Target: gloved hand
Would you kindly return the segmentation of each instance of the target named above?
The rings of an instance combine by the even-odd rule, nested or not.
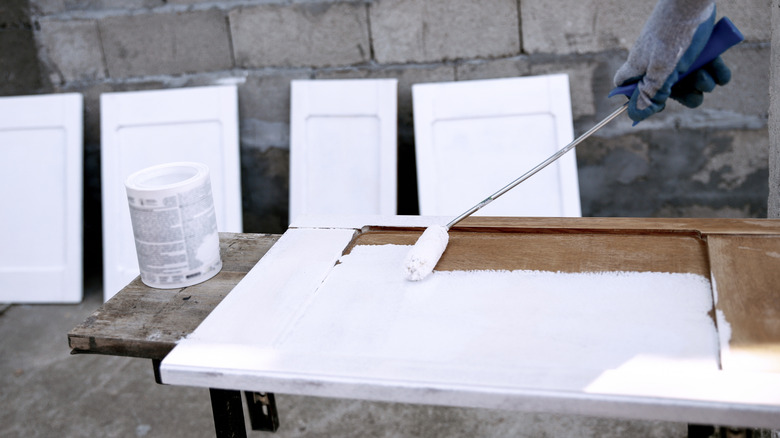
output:
[[[659,0],[630,53],[627,62],[617,71],[614,81],[617,86],[637,82],[637,88],[629,100],[628,114],[631,119],[638,122],[664,109],[667,98],[671,97],[684,105],[692,108],[701,105],[703,98],[703,93],[712,91],[716,85],[724,85],[730,80],[731,72],[720,57],[678,82],[679,75],[687,71],[696,59],[710,37],[715,21],[715,7],[714,0]]]

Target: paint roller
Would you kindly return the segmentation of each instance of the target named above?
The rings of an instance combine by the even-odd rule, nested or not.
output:
[[[455,218],[445,225],[436,225],[428,227],[423,233],[407,254],[403,262],[404,272],[408,280],[415,281],[422,280],[431,273],[446,249],[449,240],[448,231],[459,222],[473,214],[516,186],[529,178],[565,154],[604,126],[627,110],[629,103],[625,103],[589,130],[542,162],[485,199],[478,203]],[[728,18],[723,17],[714,27],[710,38],[702,51],[689,69],[679,77],[678,81],[712,61],[731,47],[744,40],[743,35]],[[637,86],[636,82],[615,88],[610,92],[609,97],[621,94],[630,98]]]

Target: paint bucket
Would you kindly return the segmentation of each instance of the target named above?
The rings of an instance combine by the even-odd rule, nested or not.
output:
[[[219,252],[219,240],[208,165],[195,162],[175,162],[145,168],[130,175],[125,182],[137,254],[142,282],[150,287],[168,289],[187,287],[204,281],[216,275],[223,268]]]

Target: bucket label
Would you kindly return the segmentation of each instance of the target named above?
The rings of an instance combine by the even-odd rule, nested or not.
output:
[[[212,277],[220,270],[222,265],[219,253],[219,238],[213,201],[210,180],[206,177],[202,184],[173,193],[169,190],[159,193],[153,191],[128,193],[128,200],[142,282],[152,287],[169,288],[183,287],[198,283]]]

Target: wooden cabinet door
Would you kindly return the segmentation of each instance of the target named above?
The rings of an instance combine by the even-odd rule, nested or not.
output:
[[[574,140],[568,77],[562,74],[544,76],[440,83],[415,84],[413,88],[416,160],[420,211],[422,215],[458,215],[502,188]],[[517,216],[578,217],[581,213],[575,151],[571,151],[476,214],[488,216]]]
[[[0,302],[55,303],[79,302],[82,298],[82,236],[83,100],[81,94],[64,94],[0,98],[0,191],[3,203],[0,224]]]
[[[397,81],[393,79],[356,79],[352,80],[298,80],[292,82],[291,101],[290,201],[289,216],[292,224],[299,215],[363,215],[369,214],[396,215],[397,144],[396,133],[396,95]]]
[[[194,161],[204,163],[209,167],[218,228],[221,232],[242,232],[238,124],[237,90],[235,86],[213,86],[166,90],[106,93],[101,96],[101,151],[103,211],[104,294],[106,301],[139,274],[137,258],[124,182],[131,173],[153,165],[179,161]]]

